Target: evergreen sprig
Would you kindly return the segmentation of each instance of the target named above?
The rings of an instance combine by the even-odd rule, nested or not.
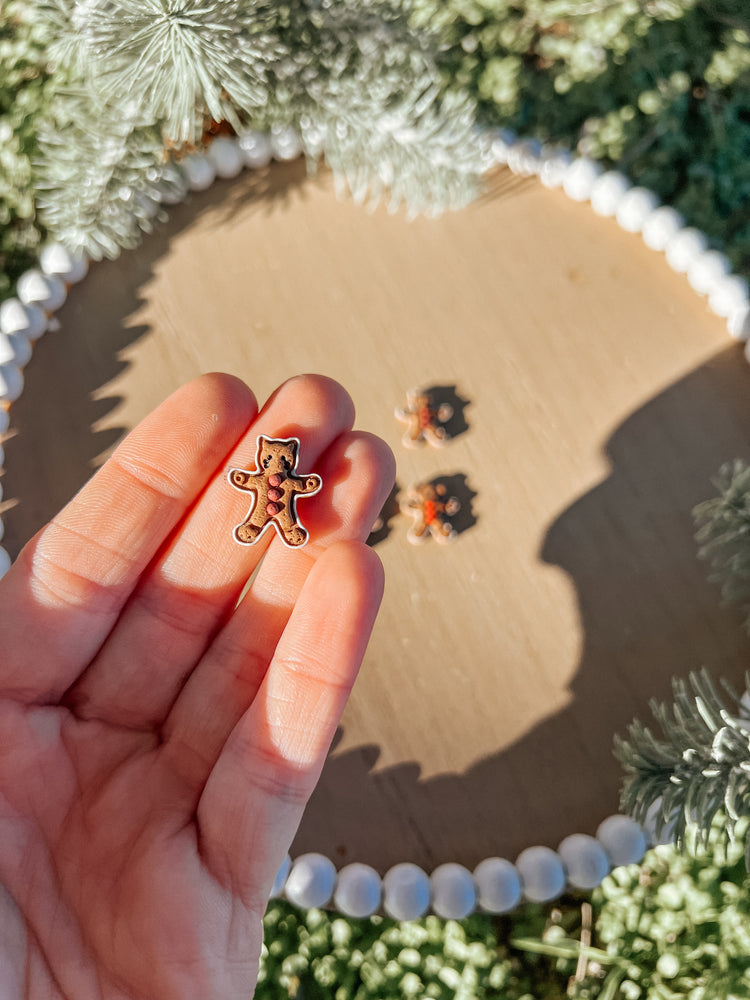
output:
[[[134,117],[124,115],[122,109],[95,100],[88,91],[58,92],[50,117],[40,128],[39,142],[42,158],[38,168],[37,201],[47,226],[63,244],[84,249],[94,259],[117,256],[120,250],[138,245],[142,231],[149,232],[160,213],[158,187],[167,167],[161,135],[158,130]]]
[[[267,0],[205,0],[189,4],[177,0],[44,0],[39,3],[39,14],[48,18],[51,36],[50,51],[71,79],[80,79],[108,103],[122,105],[148,122],[160,124],[166,138],[176,143],[199,141],[207,119],[228,120],[239,128],[241,113],[251,114],[269,101],[268,69],[283,53]]]
[[[724,829],[727,840],[733,841],[735,823],[743,816],[750,815],[750,710],[728,682],[722,680],[723,696],[707,671],[690,674],[689,680],[673,679],[673,704],[651,700],[650,708],[662,731],[662,736],[656,736],[639,719],[630,723],[627,738],[615,737],[615,753],[626,773],[621,796],[621,808],[645,825],[655,808],[657,836],[667,829],[681,847],[686,845],[689,832],[698,851],[705,846],[715,816],[722,811],[726,814]]]
[[[721,467],[714,483],[720,494],[696,506],[693,513],[697,529],[696,539],[699,544],[699,555],[708,561],[712,570],[711,579],[719,583],[725,600],[741,606],[748,616],[746,624],[750,630],[750,468],[740,458]]]
[[[348,185],[355,199],[375,203],[389,190],[391,210],[404,203],[412,214],[432,214],[467,203],[476,193],[478,177],[486,165],[486,144],[476,128],[476,104],[464,91],[445,91],[438,62],[438,39],[428,28],[412,26],[407,5],[386,0],[367,5],[344,0],[321,8],[302,30],[311,45],[295,44],[296,77],[304,89],[305,112],[300,117],[308,152],[314,155],[322,135],[326,159],[336,175]]]

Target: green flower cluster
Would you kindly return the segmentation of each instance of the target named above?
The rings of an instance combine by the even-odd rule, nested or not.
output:
[[[431,916],[420,920],[400,923],[380,916],[364,920],[347,920],[322,910],[299,911],[280,901],[271,902],[264,920],[265,941],[256,1000],[277,1000],[286,996],[307,1000],[361,1000],[367,998],[455,1000],[473,1000],[501,996],[507,1000],[532,1000],[543,995],[548,1000],[563,996],[565,976],[557,971],[556,961],[544,957],[523,955],[504,944],[510,922],[476,914],[460,923]],[[542,934],[547,918],[542,907],[528,907],[514,915],[515,924],[529,934]]]
[[[43,237],[43,231],[36,219],[32,161],[37,154],[36,122],[49,103],[48,80],[45,70],[45,45],[40,33],[34,25],[18,20],[19,4],[11,0],[0,5],[0,300],[9,295],[14,282],[21,273],[32,264]]]
[[[588,959],[587,974],[573,983],[569,996],[578,1000],[604,1000],[616,997],[626,1000],[713,1000],[750,996],[750,877],[745,870],[743,841],[747,823],[738,843],[727,848],[718,822],[705,857],[681,854],[674,847],[659,847],[649,852],[641,865],[616,869],[592,895],[598,914],[596,922],[596,948],[583,953]]]

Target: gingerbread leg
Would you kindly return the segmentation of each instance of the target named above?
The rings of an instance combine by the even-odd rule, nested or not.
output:
[[[292,513],[289,507],[284,506],[275,517],[275,522],[281,532],[286,543],[292,547],[300,547],[304,545],[308,538],[308,533],[306,529],[293,518]]]

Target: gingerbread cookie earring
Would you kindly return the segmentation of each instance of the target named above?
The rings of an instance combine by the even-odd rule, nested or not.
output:
[[[411,486],[400,505],[402,512],[413,518],[413,523],[406,536],[412,544],[420,544],[428,540],[430,536],[440,543],[450,542],[458,535],[451,522],[451,518],[460,511],[461,505],[457,498],[447,496],[447,488],[443,483],[428,482]]]
[[[395,413],[396,418],[407,425],[402,440],[404,447],[414,448],[426,442],[436,447],[442,447],[449,439],[444,424],[452,418],[454,410],[447,402],[436,407],[431,395],[423,389],[412,389],[407,394],[407,408],[396,408]]]
[[[246,519],[234,529],[234,537],[241,544],[253,545],[271,525],[289,547],[302,547],[308,540],[308,532],[298,521],[296,511],[296,498],[315,495],[322,487],[321,476],[315,475],[299,476],[296,472],[300,443],[297,438],[277,439],[258,436],[254,470],[232,468],[228,473],[229,483],[238,490],[249,492],[254,499]]]

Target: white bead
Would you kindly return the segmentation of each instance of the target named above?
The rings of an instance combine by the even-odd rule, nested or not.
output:
[[[649,248],[660,252],[665,250],[668,243],[679,231],[685,227],[685,221],[682,215],[670,206],[661,206],[651,213],[644,223],[641,232],[644,241]]]
[[[31,341],[23,333],[7,334],[0,333],[0,365],[10,363],[23,367],[28,363],[32,355]]]
[[[462,865],[455,863],[445,863],[434,870],[430,878],[432,894],[432,908],[435,914],[445,919],[461,920],[474,911],[476,904],[476,890],[471,873]]]
[[[542,143],[535,139],[522,139],[509,148],[507,155],[507,165],[512,172],[521,176],[531,176],[539,172],[542,160]]]
[[[686,273],[690,267],[708,248],[708,240],[704,233],[692,227],[688,227],[677,232],[667,243],[665,250],[666,259],[670,267],[678,273]]]
[[[605,819],[599,826],[596,833],[597,838],[606,852],[613,866],[633,864],[641,861],[645,853],[647,845],[645,835],[639,824],[629,816],[620,814],[614,814]]]
[[[88,258],[83,250],[72,254],[64,245],[57,243],[45,245],[40,256],[40,265],[43,272],[48,275],[56,277],[69,284],[77,283],[85,277],[88,269]]]
[[[45,275],[41,270],[32,269],[22,274],[18,280],[17,287],[17,293],[20,300],[27,305],[36,305],[48,312],[52,312],[59,308],[66,299],[66,287],[60,279],[53,276]]]
[[[244,166],[242,154],[236,143],[232,138],[225,136],[216,136],[208,148],[207,155],[218,177],[225,179],[233,178],[240,174]]]
[[[559,149],[545,149],[542,154],[542,158],[539,171],[539,178],[543,186],[549,189],[555,189],[562,185],[566,173],[574,158],[568,149],[557,148]]]
[[[181,166],[185,174],[190,190],[197,192],[206,190],[213,184],[216,175],[214,166],[206,156],[197,153],[186,156],[181,162]]]
[[[271,890],[269,898],[277,898],[283,893],[286,881],[289,874],[292,862],[289,854],[287,854],[284,859],[277,873]]]
[[[0,365],[0,401],[8,402],[12,402],[18,399],[23,391],[24,383],[24,377],[19,367],[12,363]]]
[[[599,885],[609,872],[610,868],[609,859],[602,845],[593,837],[583,834],[572,834],[564,839],[558,847],[558,853],[562,860],[569,884],[579,890],[589,890]]]
[[[10,423],[10,415],[8,409],[0,406],[0,434],[6,433],[9,427]]]
[[[376,870],[368,865],[356,862],[348,865],[340,870],[334,895],[334,905],[337,910],[348,917],[359,919],[370,916],[376,912],[380,905],[382,893],[382,883]]]
[[[517,141],[517,134],[512,130],[503,128],[498,130],[495,134],[491,142],[491,153],[496,163],[501,164],[507,164],[509,154]]]
[[[10,568],[11,564],[10,556],[4,547],[0,547],[0,579],[4,576]]]
[[[25,305],[15,297],[7,300],[0,305],[0,331],[7,334],[22,333],[33,340],[38,339],[46,330],[48,323],[47,315],[38,305]]]
[[[272,157],[271,140],[267,134],[256,131],[250,131],[241,135],[238,140],[238,145],[245,164],[252,169],[258,169],[267,166],[270,162]]]
[[[589,199],[595,182],[604,171],[599,163],[586,157],[577,157],[571,164],[565,174],[562,185],[565,192],[572,200],[582,202]]]
[[[715,250],[708,250],[692,261],[687,272],[688,281],[693,289],[700,295],[709,295],[718,281],[731,272],[731,262],[727,256]]]
[[[291,126],[272,127],[270,139],[273,157],[280,161],[289,161],[297,158],[302,152],[302,143],[298,130]]]
[[[544,846],[534,846],[522,851],[515,863],[520,876],[525,897],[531,902],[546,902],[558,898],[564,890],[566,881],[565,873],[561,859],[552,849]]]
[[[646,220],[660,205],[658,197],[654,192],[642,187],[634,187],[623,196],[616,213],[616,219],[621,228],[628,232],[637,233],[641,231]]]
[[[288,900],[303,909],[324,906],[330,901],[334,891],[336,876],[336,870],[332,861],[323,855],[316,853],[310,853],[299,856],[293,863],[285,884],[285,895]]]
[[[615,215],[624,196],[632,187],[631,183],[627,177],[618,171],[608,171],[600,176],[594,183],[591,193],[591,206],[596,214],[603,217],[611,217]]]
[[[734,274],[728,274],[715,283],[708,300],[709,308],[718,316],[728,318],[733,312],[746,306],[750,298],[748,282],[744,277]]]
[[[518,904],[522,895],[521,882],[515,866],[509,861],[502,858],[492,857],[484,860],[478,864],[474,871],[474,878],[477,888],[479,906],[487,912],[498,914],[508,912]]]
[[[383,879],[384,909],[388,916],[398,920],[410,920],[420,918],[427,910],[430,903],[430,881],[425,872],[415,864],[405,862],[393,866],[386,874]]]
[[[750,336],[750,303],[732,311],[727,320],[727,325],[728,331],[733,338],[742,341],[746,341]]]

